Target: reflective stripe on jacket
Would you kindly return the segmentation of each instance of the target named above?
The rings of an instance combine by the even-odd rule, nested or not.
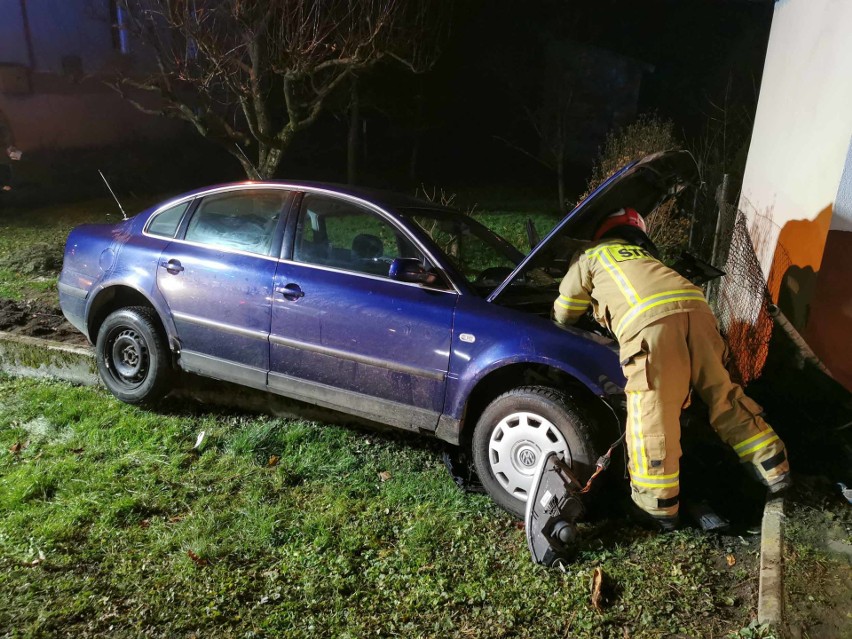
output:
[[[608,328],[620,341],[626,340],[657,319],[676,313],[690,311],[712,312],[707,304],[701,289],[659,261],[648,250],[619,239],[608,239],[594,244],[575,255],[568,270],[559,287],[560,294],[554,304],[555,319],[560,323],[569,324],[576,322],[591,304],[597,321]]]

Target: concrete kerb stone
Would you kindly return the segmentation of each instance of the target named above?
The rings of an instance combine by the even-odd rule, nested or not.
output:
[[[75,346],[49,340],[13,334],[0,331],[0,370],[9,374],[27,377],[57,379],[83,385],[100,385],[100,380],[97,370],[95,355],[91,348],[83,346]]]
[[[785,517],[783,497],[770,495],[765,505],[762,523],[758,604],[758,622],[769,626],[779,633],[783,632],[784,605],[783,545],[784,521]]]
[[[0,331],[0,371],[16,376],[46,379],[55,379],[86,386],[104,386],[98,373],[94,350],[87,346],[74,346],[59,342]],[[182,373],[178,385],[172,390],[172,396],[211,405],[259,412],[282,417],[305,418],[340,424],[360,423],[372,427],[385,428],[380,425],[357,417],[242,386]]]

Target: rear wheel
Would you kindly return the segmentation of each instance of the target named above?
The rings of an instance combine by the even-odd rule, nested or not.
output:
[[[118,399],[131,404],[150,404],[160,399],[170,390],[173,371],[170,365],[169,352],[155,313],[152,309],[140,306],[120,309],[110,314],[99,328],[96,344],[96,354],[99,373],[105,385]]]
[[[472,439],[472,452],[476,471],[485,489],[498,505],[517,517],[524,518],[527,500],[537,468],[544,455],[551,451],[561,453],[581,482],[590,476],[598,456],[592,437],[591,423],[565,393],[557,389],[540,386],[528,386],[514,389],[498,397],[488,405],[477,422]]]

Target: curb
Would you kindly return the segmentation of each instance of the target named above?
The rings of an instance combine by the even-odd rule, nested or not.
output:
[[[64,343],[0,331],[0,370],[12,375],[35,378],[64,380],[73,383],[90,386],[100,384],[94,351],[90,347],[69,345]]]
[[[758,603],[758,623],[767,625],[780,633],[783,629],[784,605],[783,553],[784,497],[774,497],[770,495],[765,505],[762,523]]]
[[[22,377],[59,380],[86,386],[103,386],[97,368],[95,353],[92,347],[69,345],[61,342],[0,331],[0,372]],[[378,425],[349,414],[341,413],[255,389],[188,374],[184,374],[178,387],[171,392],[173,396],[216,406],[260,412],[283,417],[304,418],[340,424],[362,423],[374,428]]]

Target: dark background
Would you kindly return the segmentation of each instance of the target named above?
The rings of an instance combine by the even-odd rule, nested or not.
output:
[[[577,143],[566,169],[566,201],[571,202],[584,191],[604,138],[644,115],[671,121],[679,145],[692,150],[701,163],[703,150],[724,146],[723,153],[744,166],[774,5],[771,0],[455,0],[448,38],[435,65],[427,72],[416,76],[393,64],[382,64],[359,77],[363,137],[358,150],[358,184],[412,192],[421,185],[454,193],[471,192],[478,203],[503,191],[530,198],[552,199],[556,213],[556,174],[536,159],[542,157],[542,143],[526,114],[541,108],[557,86],[577,87],[587,100],[575,120]],[[157,196],[246,177],[239,164],[219,147],[202,139],[187,124],[179,137],[106,148],[27,152],[26,161],[15,167],[15,190],[4,199],[10,205],[31,206],[46,202],[107,195],[96,169],[104,169],[118,196],[148,195]],[[318,122],[298,134],[279,167],[276,178],[347,181],[348,89],[335,96]],[[572,79],[560,81],[552,72],[555,65],[574,64]],[[619,75],[632,68],[632,84]]]
[[[672,120],[676,134],[686,146],[698,146],[710,131],[725,126],[724,119],[752,120],[756,104],[774,3],[736,0],[624,0],[515,2],[490,0],[457,4],[451,34],[434,69],[417,77],[382,66],[362,79],[362,115],[366,121],[359,175],[364,183],[398,187],[412,181],[408,171],[412,146],[417,135],[421,136],[415,180],[448,185],[487,185],[507,181],[545,186],[553,182],[552,172],[497,137],[536,153],[539,144],[521,105],[536,106],[548,80],[544,67],[546,42],[567,42],[612,52],[645,65],[635,112]],[[329,114],[313,129],[302,135],[278,171],[280,175],[340,180],[345,177],[346,107],[341,102],[337,115]],[[568,173],[569,184],[579,191],[588,177],[595,157],[588,155],[572,164]],[[418,94],[424,98],[418,115]]]

